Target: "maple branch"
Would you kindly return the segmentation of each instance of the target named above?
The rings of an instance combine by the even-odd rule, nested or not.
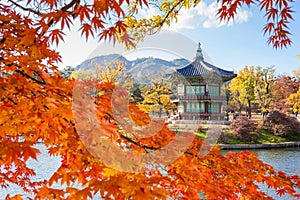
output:
[[[7,99],[15,105],[17,105],[17,103],[13,101],[13,98],[12,100],[9,96]]]
[[[150,150],[157,150],[161,148],[150,147],[152,146],[143,145],[126,136],[125,135],[121,135],[121,139],[122,138],[128,141],[129,142],[134,144],[142,148],[148,153],[147,149]],[[187,155],[194,157],[199,157],[199,155],[197,154],[192,153],[187,151],[185,151],[184,154]],[[207,166],[208,166],[208,165],[204,163],[201,165]]]
[[[145,153],[149,153],[148,149],[149,150],[157,150],[161,148],[150,147],[146,145],[143,145],[139,143],[124,135],[121,135],[121,139],[122,138],[128,141],[129,142],[134,144],[142,148],[147,152]],[[185,151],[184,154],[190,156],[194,158],[199,158],[199,155],[197,154],[192,153],[187,151]],[[211,166],[202,161],[199,161],[199,165],[200,164],[203,166],[210,168]]]
[[[183,2],[184,1],[180,0],[178,1],[177,1],[175,5],[169,10],[168,11],[165,16],[161,23],[160,24],[161,27],[165,22],[166,20],[169,16],[175,9],[175,8]],[[182,4],[179,9],[179,11],[182,7]]]
[[[4,37],[0,40],[0,44],[4,44],[6,40],[6,38]],[[1,57],[0,60],[4,60],[5,59]],[[4,50],[4,48],[1,48],[0,50]],[[3,23],[0,24],[3,25]]]
[[[43,82],[46,84],[46,82],[39,72],[35,71],[34,71],[37,75],[42,81]]]
[[[70,3],[61,8],[62,11],[66,11],[70,8],[74,6],[75,4],[79,4],[80,2],[80,0],[72,0]]]
[[[146,150],[158,150],[159,148],[150,147],[150,146],[143,145],[137,142],[126,136],[122,134],[121,137],[122,138],[128,141],[129,142],[134,144],[142,148],[147,152],[145,153],[150,153]]]
[[[129,137],[125,135],[121,134],[121,138],[129,142],[130,143],[131,143],[138,146],[139,147],[144,149],[146,153],[149,153],[149,150],[157,150],[161,148],[156,148],[152,146],[143,145],[135,141]],[[183,153],[186,155],[190,156],[194,158],[200,158],[198,154],[196,154],[192,153],[187,150]],[[109,118],[110,119],[115,120],[113,121],[117,121],[110,113],[106,112],[106,114]],[[199,165],[200,163],[201,165],[209,168],[210,167],[212,167],[201,161],[199,161]]]
[[[28,78],[34,81],[39,84],[43,84],[42,85],[46,84],[45,80],[41,81],[27,74],[22,70],[15,70],[15,72],[16,72],[27,78]]]
[[[128,17],[134,17],[135,18],[134,14],[135,14],[136,11],[135,11],[137,7],[137,1],[135,1],[131,4],[133,4],[133,7],[131,7],[127,16]]]
[[[145,145],[143,145],[126,136],[122,134],[121,133],[121,138],[122,138],[133,144],[134,144],[142,148],[146,151],[146,153],[150,152],[146,150],[158,150],[159,148],[152,147]],[[112,115],[107,112],[106,111],[106,115],[111,119],[117,121]]]
[[[61,11],[66,12],[67,12],[68,9],[72,7],[76,4],[79,4],[80,2],[80,0],[72,0],[71,2],[60,9]],[[48,27],[52,26],[54,23],[54,19],[53,18],[48,22],[47,26],[48,24]]]
[[[31,12],[39,16],[40,16],[44,13],[42,13],[36,10],[29,8],[23,6],[17,3],[12,0],[7,0],[16,6],[20,8],[25,11]]]

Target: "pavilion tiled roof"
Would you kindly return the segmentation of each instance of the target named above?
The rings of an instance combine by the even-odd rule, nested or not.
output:
[[[177,69],[177,73],[178,73],[183,76],[188,77],[203,77],[208,76],[212,74],[217,74],[215,75],[219,76],[225,81],[231,80],[233,78],[237,76],[233,71],[228,71],[217,67],[205,61],[204,62],[202,51],[199,42],[199,46],[197,50],[196,59],[192,62],[183,67],[184,68]]]

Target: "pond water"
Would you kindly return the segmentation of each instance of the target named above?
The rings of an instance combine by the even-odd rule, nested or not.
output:
[[[260,159],[265,163],[270,165],[273,166],[276,171],[282,171],[286,173],[288,175],[292,175],[296,174],[300,175],[300,147],[295,147],[297,148],[292,148],[270,149],[263,149],[251,150],[251,152],[258,154]],[[276,199],[288,200],[293,199],[289,196],[287,195],[281,196],[283,197],[276,196],[276,192],[272,189],[268,189],[266,185],[261,185],[262,190]],[[224,153],[229,152],[225,150],[221,152]]]
[[[252,150],[252,152],[257,153],[260,159],[266,163],[271,165],[276,169],[274,170],[279,170],[284,172],[289,175],[297,174],[300,175],[300,147],[294,148],[259,150]],[[42,152],[38,157],[39,162],[32,160],[28,161],[29,165],[36,170],[37,175],[34,180],[41,180],[45,179],[50,178],[52,174],[56,171],[60,164],[60,158],[56,157],[50,157],[47,153],[45,146],[41,144],[36,145]],[[12,195],[22,193],[22,191],[19,187],[15,185],[11,185],[10,189],[0,189],[0,200],[5,199],[5,196],[8,194]],[[267,191],[267,193],[273,196],[277,199],[281,199],[288,200],[293,198],[286,196],[280,197],[276,197],[274,191],[262,185],[262,190]],[[222,151],[223,154],[229,151]]]

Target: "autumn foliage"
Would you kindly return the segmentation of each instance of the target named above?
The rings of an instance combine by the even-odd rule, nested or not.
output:
[[[290,32],[289,33],[288,22],[293,20],[292,14],[293,10],[291,4],[295,1],[277,0],[279,1],[263,0],[259,2],[252,0],[222,0],[222,7],[219,9],[218,14],[221,20],[229,20],[234,18],[238,9],[245,5],[249,6],[258,3],[259,10],[264,12],[267,19],[266,25],[263,29],[263,33],[270,35],[268,39],[268,44],[272,44],[276,48],[280,48],[285,47],[291,45]]]
[[[232,135],[236,138],[242,141],[249,142],[255,142],[258,140],[258,136],[256,132],[255,134],[256,128],[256,127],[255,123],[245,116],[238,116],[237,119],[233,120],[230,125],[230,129],[233,131]]]
[[[291,138],[295,137],[300,136],[300,124],[298,120],[293,116],[290,116],[281,112],[277,111],[274,111],[270,113],[264,121],[263,125],[263,129],[275,135],[286,137],[290,137]]]
[[[190,133],[182,133],[182,140],[175,140],[178,136],[169,130],[166,124],[154,135],[142,137],[138,130],[133,131],[125,125],[124,118],[130,117],[132,125],[146,127],[149,123],[149,117],[134,104],[121,108],[128,109],[129,115],[123,117],[124,112],[114,113],[112,99],[116,106],[126,94],[126,90],[118,90],[120,99],[111,98],[116,88],[116,84],[111,82],[77,82],[73,79],[64,79],[57,70],[57,64],[61,59],[60,55],[51,48],[51,44],[59,44],[63,39],[65,28],[71,28],[74,21],[78,19],[81,25],[80,32],[87,37],[93,35],[103,39],[118,40],[128,45],[133,44],[133,39],[139,35],[129,36],[130,28],[141,28],[146,21],[131,22],[140,7],[149,5],[146,0],[128,1],[106,1],[102,0],[88,1],[90,4],[77,0],[66,1],[61,4],[59,0],[23,1],[8,0],[0,3],[0,168],[0,187],[4,190],[11,184],[18,185],[34,199],[86,199],[96,194],[104,199],[167,199],[168,197],[186,199],[199,199],[199,192],[210,199],[236,199],[240,198],[251,199],[268,199],[268,195],[258,189],[257,183],[264,183],[276,189],[279,196],[286,193],[298,198],[295,189],[300,187],[300,180],[297,175],[289,176],[281,172],[277,172],[270,166],[259,160],[256,155],[249,152],[229,153],[225,156],[221,155],[215,147],[207,155],[199,156],[199,151],[202,144],[200,140],[194,139],[177,160],[165,166],[157,163],[148,168],[144,166],[151,153],[166,155],[161,149],[172,141],[179,145],[184,144],[184,137]],[[40,151],[33,146],[41,141],[47,148],[49,154],[59,156],[61,160],[61,164],[55,173],[48,180],[34,181],[35,172],[27,166],[28,159],[36,159]],[[183,6],[188,7],[193,3],[186,1],[167,1],[162,3],[164,17],[158,18],[158,22],[154,22],[148,26],[154,28],[168,22],[169,18]],[[118,164],[122,164],[115,152],[126,152],[126,159],[134,162],[137,154],[146,160],[133,166],[143,170],[139,173],[129,166],[121,166],[122,170],[118,170]],[[74,102],[74,87],[77,83],[79,89],[95,87],[99,94],[91,95]],[[92,127],[84,119],[94,113],[95,120]],[[5,199],[23,199],[22,195],[9,196]],[[275,2],[261,7],[269,11]],[[94,102],[90,108],[84,107],[87,100]],[[289,19],[289,8],[281,18]],[[279,0],[282,9],[286,7],[287,2]],[[60,188],[54,187],[54,182],[65,186]],[[105,160],[102,154],[101,148],[105,149]],[[170,157],[160,157],[162,162]],[[127,11],[123,10],[126,5],[130,6]],[[82,131],[89,134],[81,136]],[[277,46],[277,38],[273,45]],[[83,111],[76,114],[81,108]],[[282,45],[288,44],[283,41]],[[75,114],[71,111],[75,109]],[[80,117],[75,119],[75,115]]]

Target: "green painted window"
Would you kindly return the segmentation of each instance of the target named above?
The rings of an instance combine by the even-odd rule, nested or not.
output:
[[[189,112],[205,112],[205,104],[202,102],[187,102],[186,106],[187,105],[186,111]]]
[[[189,95],[195,95],[195,93],[192,86],[186,86],[186,94]]]
[[[197,95],[204,95],[205,91],[205,86],[186,86],[187,94],[188,95],[192,96]]]
[[[205,106],[204,102],[201,102],[200,105],[200,112],[205,112]]]
[[[205,93],[205,86],[193,86],[195,91],[196,95],[204,95]]]
[[[208,85],[208,91],[209,95],[214,96],[219,96],[219,86],[215,85]]]
[[[211,102],[209,105],[209,112],[214,113],[219,113],[219,108],[220,104],[215,102]]]

